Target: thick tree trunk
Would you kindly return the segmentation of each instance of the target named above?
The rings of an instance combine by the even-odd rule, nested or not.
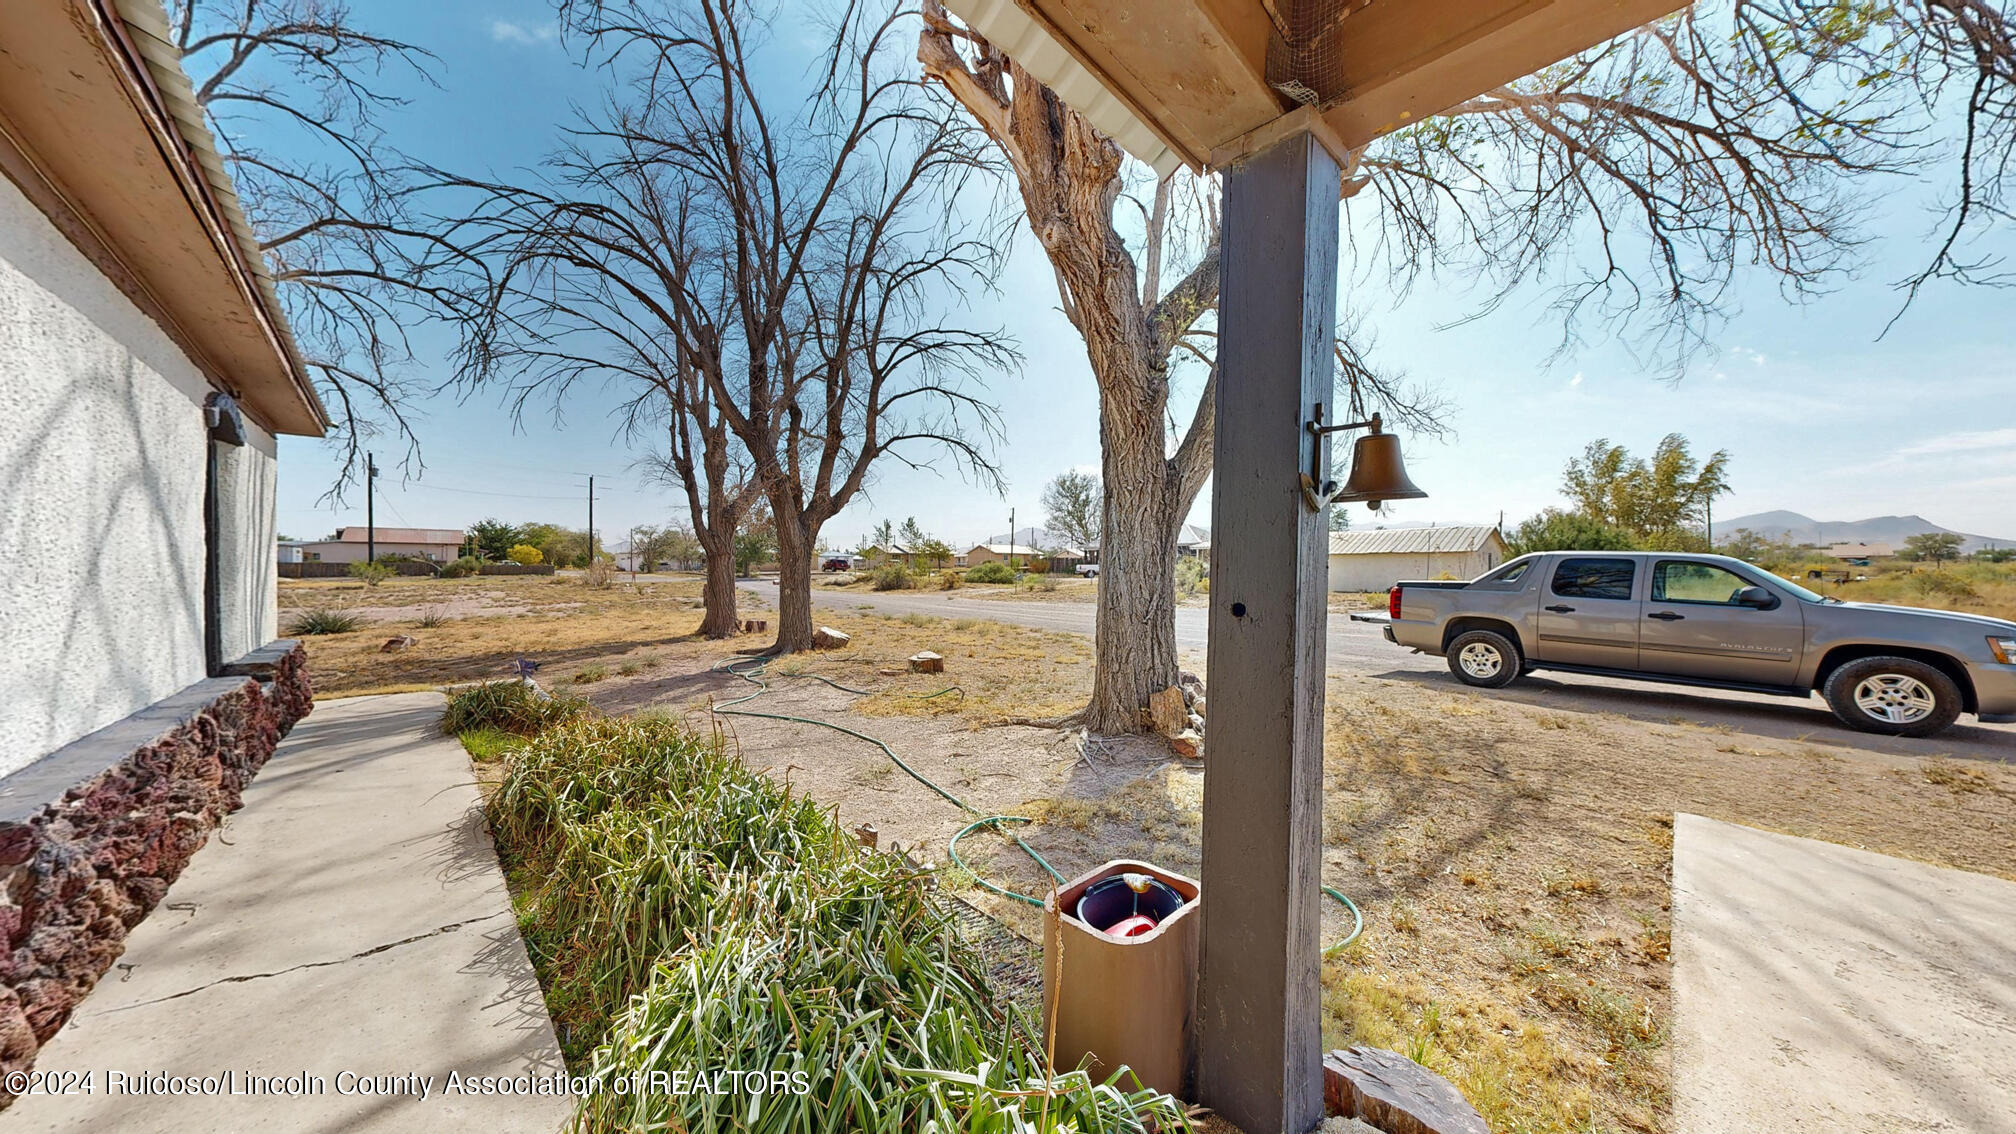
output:
[[[779,585],[778,636],[772,652],[780,654],[807,650],[812,647],[811,592],[811,541],[802,519],[786,519],[779,514],[776,523],[779,566]]]
[[[707,548],[703,589],[704,616],[698,632],[708,639],[720,639],[734,636],[740,632],[732,535],[721,551]]]
[[[1151,693],[1177,683],[1178,667],[1174,630],[1174,573],[1176,528],[1182,517],[1174,514],[1176,502],[1170,486],[1159,421],[1147,432],[1135,432],[1139,421],[1117,427],[1110,413],[1102,415],[1102,474],[1108,491],[1102,524],[1100,592],[1096,620],[1096,663],[1092,696],[1081,721],[1093,732],[1107,734],[1142,730],[1141,712]]]

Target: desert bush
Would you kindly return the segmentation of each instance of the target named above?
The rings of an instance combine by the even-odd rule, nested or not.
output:
[[[599,559],[589,563],[584,573],[583,584],[591,588],[602,589],[613,586],[617,573],[614,565],[608,561]]]
[[[366,586],[375,587],[395,573],[395,567],[383,562],[360,562],[349,564],[347,571],[350,576],[364,582]]]
[[[939,590],[955,590],[961,585],[960,575],[954,571],[942,571],[936,577],[936,585]]]
[[[1047,574],[1050,570],[1050,564],[1047,559],[1039,558],[1031,558],[1026,564],[1025,569],[1027,573],[1035,575]]]
[[[422,608],[418,621],[419,627],[430,629],[439,627],[445,624],[449,619],[443,608],[435,605]]]
[[[1035,592],[1056,592],[1059,588],[1059,583],[1056,578],[1046,574],[1028,576],[1023,585],[1025,589]]]
[[[997,560],[979,564],[967,570],[963,581],[970,583],[1010,583],[1015,581],[1015,572],[1003,562]]]
[[[523,736],[532,735],[586,713],[590,707],[584,699],[567,694],[546,695],[519,681],[509,680],[482,683],[459,690],[450,697],[441,725],[443,734],[455,735],[486,728],[491,728]]]
[[[1184,557],[1177,561],[1174,571],[1176,591],[1181,595],[1188,596],[1198,593],[1208,575],[1208,566],[1204,561],[1196,557]]]
[[[1977,597],[1977,592],[1969,579],[1959,573],[1936,570],[1912,573],[1906,585],[1913,592],[1924,597],[1945,599]]]
[[[507,553],[507,558],[513,562],[522,565],[538,565],[544,561],[544,553],[538,548],[525,543],[512,546]]]
[[[911,589],[915,587],[915,578],[907,568],[900,564],[891,562],[876,568],[871,574],[871,585],[875,591],[885,591],[901,589]]]
[[[351,612],[326,609],[316,609],[299,612],[286,626],[285,632],[289,637],[349,633],[359,629],[364,625],[362,617]]]
[[[464,556],[442,567],[440,573],[443,578],[460,578],[472,576],[478,574],[482,566],[482,560],[473,556]]]

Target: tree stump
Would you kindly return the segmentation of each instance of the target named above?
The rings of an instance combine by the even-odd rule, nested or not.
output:
[[[942,656],[932,651],[922,651],[908,658],[910,671],[920,673],[944,673],[944,660]]]
[[[815,649],[836,649],[846,647],[851,641],[851,635],[826,626],[819,626],[815,630],[811,641]]]
[[[1174,738],[1187,728],[1188,707],[1180,687],[1172,686],[1151,694],[1149,701],[1149,713],[1151,724],[1155,731],[1167,738]]]
[[[1359,1118],[1389,1134],[1490,1134],[1483,1118],[1451,1083],[1407,1057],[1387,1050],[1361,1046],[1325,1054],[1323,1062],[1325,1104],[1328,1114]]]

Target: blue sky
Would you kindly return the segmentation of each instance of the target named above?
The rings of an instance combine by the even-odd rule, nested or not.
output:
[[[1730,449],[1733,492],[1716,503],[1717,519],[1783,507],[1829,521],[1911,511],[1952,528],[2016,541],[2016,321],[2010,292],[1933,286],[1880,342],[1876,336],[1899,303],[1890,283],[1916,265],[1934,218],[1914,204],[1926,191],[1902,185],[1873,224],[1874,254],[1858,277],[1805,306],[1786,303],[1769,277],[1738,277],[1736,315],[1714,335],[1717,349],[1677,384],[1637,363],[1622,343],[1592,340],[1557,359],[1560,328],[1539,289],[1517,295],[1485,318],[1440,330],[1484,300],[1457,281],[1425,281],[1396,305],[1372,287],[1349,287],[1342,297],[1376,333],[1379,359],[1436,388],[1456,406],[1448,442],[1408,438],[1408,471],[1431,497],[1389,506],[1383,522],[1513,522],[1557,501],[1561,466],[1598,435],[1643,451],[1668,432],[1686,433],[1698,450]],[[558,417],[543,408],[516,425],[496,394],[442,395],[417,408],[426,473],[410,482],[389,466],[377,499],[380,524],[461,528],[483,517],[585,524],[588,473],[596,474],[596,528],[613,543],[628,526],[682,519],[683,497],[647,483],[632,467],[646,446],[624,447],[607,415],[614,395],[576,396]],[[1011,507],[1022,524],[1039,521],[1042,484],[1063,469],[1098,467],[1096,400],[1081,341],[1060,312],[1049,266],[1024,226],[995,293],[975,303],[975,321],[1006,326],[1019,340],[1027,365],[993,383],[1007,438],[998,455],[1009,493],[890,464],[868,494],[827,528],[828,544],[849,546],[879,517],[910,517],[956,546],[1006,530]],[[395,143],[445,168],[514,175],[536,163],[576,104],[594,103],[598,79],[568,62],[546,5],[355,1],[357,21],[434,50],[440,90],[420,89],[386,123]],[[334,455],[322,442],[283,437],[278,520],[283,533],[308,539],[364,518],[361,492],[333,510],[319,499],[334,475]],[[422,330],[423,379],[445,378],[447,339]],[[1176,415],[1186,421],[1199,379],[1178,382]],[[1208,524],[1208,489],[1192,518]],[[1382,523],[1357,508],[1353,524]],[[381,468],[398,455],[381,442]]]

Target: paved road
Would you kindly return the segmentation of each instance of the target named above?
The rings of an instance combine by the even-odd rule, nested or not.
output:
[[[1800,700],[1732,692],[1707,691],[1565,674],[1541,674],[1487,695],[1570,711],[1611,712],[1649,721],[1686,720],[1783,740],[1808,740],[1900,755],[1922,756],[1933,753],[2006,762],[2016,758],[2016,725],[1981,725],[1971,717],[1934,739],[1910,740],[1856,733],[1841,727],[1818,697]],[[940,617],[973,617],[1048,630],[1092,634],[1096,609],[1092,603],[990,600],[940,592],[838,592],[813,586],[814,609],[851,610],[867,608],[886,614],[918,613]],[[1422,683],[1453,691],[1458,687],[1442,659],[1413,653],[1383,640],[1379,626],[1351,622],[1346,614],[1332,613],[1327,622],[1328,669],[1333,676],[1373,677]],[[1199,667],[1208,643],[1208,611],[1202,607],[1178,607],[1175,617],[1178,650],[1196,656]],[[741,584],[775,607],[778,589],[772,580]]]

